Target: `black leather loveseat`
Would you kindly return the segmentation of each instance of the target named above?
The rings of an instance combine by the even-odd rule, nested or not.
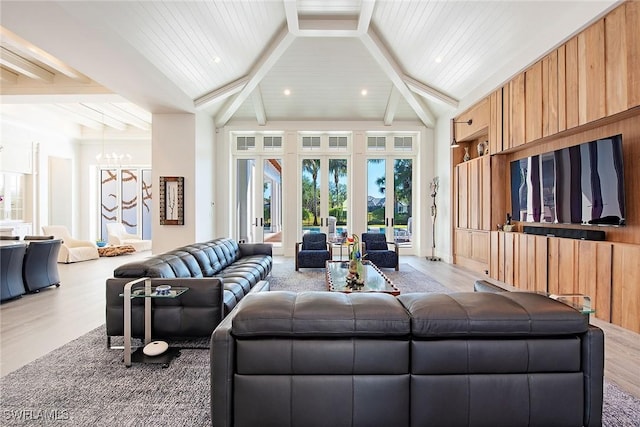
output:
[[[296,293],[280,291],[249,295],[213,332],[211,346],[211,405],[213,426],[431,426],[599,426],[602,418],[604,343],[602,330],[589,325],[587,317],[562,303],[534,293],[405,294],[396,298],[383,294],[344,294],[325,292]]]
[[[171,251],[119,266],[114,272],[114,278],[106,280],[106,329],[108,337],[124,335],[123,317],[124,301],[121,295],[125,284],[135,278],[148,277],[153,278],[153,285],[162,284],[188,287],[189,291],[176,299],[152,299],[152,333],[154,337],[208,337],[221,320],[230,312],[243,297],[251,292],[269,290],[269,283],[265,280],[272,270],[272,252],[270,244],[238,244],[234,239],[220,238],[202,243],[197,243],[177,248]],[[144,335],[144,298],[135,298],[132,302],[132,334],[139,337]]]

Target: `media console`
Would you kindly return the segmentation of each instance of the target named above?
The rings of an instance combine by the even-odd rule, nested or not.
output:
[[[542,235],[547,236],[585,240],[604,241],[605,239],[605,232],[600,230],[579,229],[571,228],[542,227],[534,226],[524,226],[522,231],[526,234]]]

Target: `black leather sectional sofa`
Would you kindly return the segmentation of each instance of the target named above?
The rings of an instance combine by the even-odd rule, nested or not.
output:
[[[189,287],[188,291],[177,299],[152,299],[152,334],[154,338],[185,337],[209,337],[214,329],[245,295],[269,289],[269,283],[265,280],[271,271],[273,262],[271,244],[238,244],[234,239],[220,238],[211,241],[184,246],[165,253],[154,255],[143,260],[128,263],[115,268],[114,277],[106,280],[106,329],[108,337],[124,335],[123,316],[124,301],[121,295],[125,284],[135,278],[148,277],[153,278],[152,285],[163,284]],[[144,335],[144,298],[135,298],[132,302],[132,335],[140,337]]]
[[[325,292],[294,293],[277,291],[249,295],[213,332],[211,346],[211,405],[213,426],[415,426],[600,426],[602,421],[604,342],[602,330],[590,325],[586,316],[568,306],[539,294],[518,292],[437,294],[405,294],[396,298],[382,294],[345,294]]]

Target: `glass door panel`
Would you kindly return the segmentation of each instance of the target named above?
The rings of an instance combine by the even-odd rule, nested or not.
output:
[[[389,158],[371,158],[367,160],[367,232],[378,232],[386,234],[387,241],[394,241],[403,246],[411,246],[413,228],[412,209],[413,192],[412,194],[413,164],[413,159],[402,159],[387,157]],[[388,187],[386,183],[393,183],[392,187]]]
[[[329,240],[335,242],[339,241],[347,236],[348,232],[348,205],[347,194],[348,172],[348,164],[347,159],[331,158],[328,161],[328,204],[327,231]]]
[[[251,243],[269,242],[276,246],[282,246],[282,207],[281,203],[282,197],[282,163],[280,159],[264,158],[238,158],[236,162],[236,204],[237,220],[236,227],[238,239]]]
[[[263,236],[264,242],[272,243],[275,246],[282,246],[282,168],[280,159],[264,159],[263,162],[262,184],[263,190],[263,206]]]
[[[320,193],[321,175],[321,162],[319,158],[302,160],[301,177],[302,223],[302,234],[310,232],[315,233],[321,232],[324,223],[321,213],[321,197]]]
[[[385,233],[386,228],[386,224],[388,220],[386,214],[387,209],[386,202],[386,159],[367,159],[367,231]]]
[[[412,159],[395,159],[393,172],[394,178],[394,185],[393,192],[394,196],[393,239],[396,243],[403,245],[410,245],[412,237],[412,193],[413,163]]]

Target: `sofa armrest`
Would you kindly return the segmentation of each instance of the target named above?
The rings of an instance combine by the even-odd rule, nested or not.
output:
[[[234,367],[236,346],[234,337],[231,335],[232,321],[238,310],[235,309],[218,325],[211,335],[210,352],[210,396],[211,402],[210,406],[212,425],[220,427],[231,427],[233,424],[232,413],[233,415],[233,382],[235,371]]]
[[[152,278],[152,286],[167,284],[177,287],[186,287],[190,289],[178,298],[152,300],[152,332],[155,337],[185,337],[208,336],[222,320],[224,315],[223,292],[223,282],[217,278]],[[108,336],[122,336],[124,332],[124,300],[121,296],[125,285],[132,278],[112,278],[106,280],[106,328]],[[144,298],[136,298],[132,303],[132,326],[133,336],[143,336],[144,326],[143,318]]]
[[[264,243],[240,243],[239,246],[241,258],[242,257],[254,255],[265,255],[272,256],[272,245]]]
[[[604,336],[603,332],[600,328],[590,325],[588,330],[582,337],[581,357],[584,376],[585,402],[584,411],[584,426],[602,426],[603,392],[604,358]]]

